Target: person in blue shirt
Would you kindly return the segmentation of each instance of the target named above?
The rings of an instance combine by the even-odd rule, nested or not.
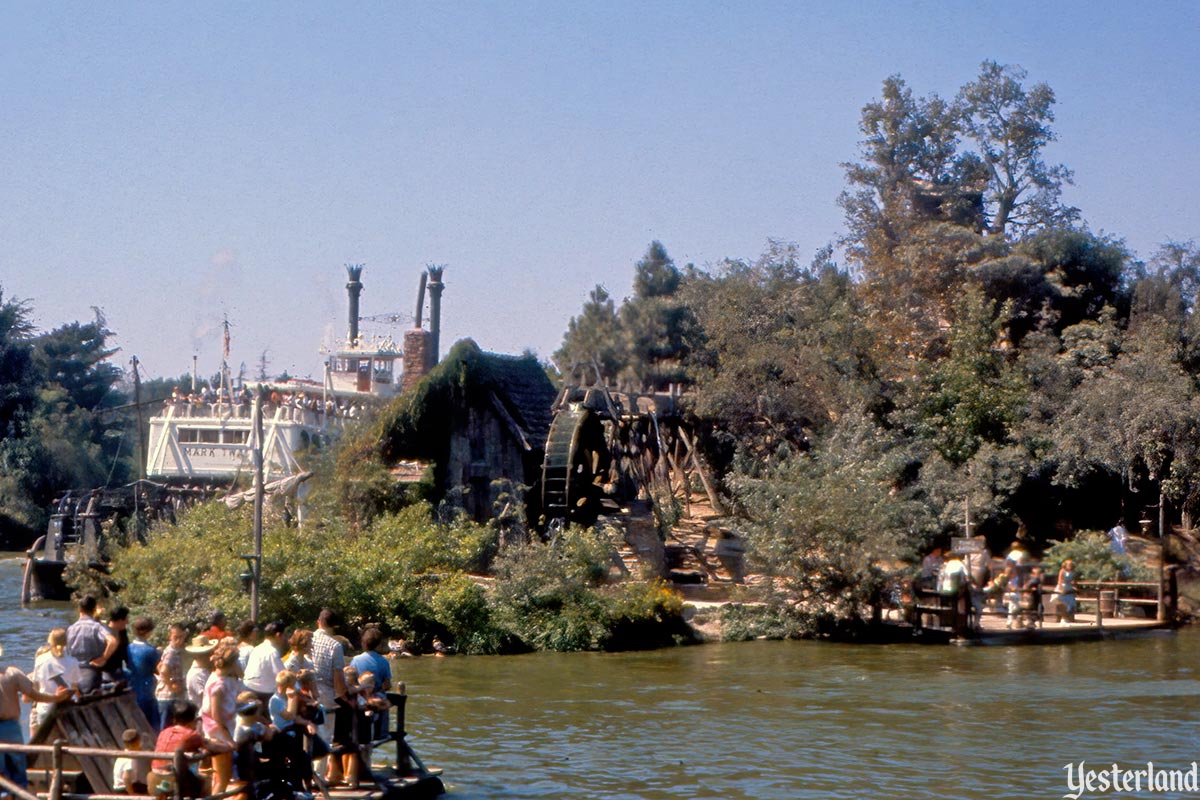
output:
[[[146,617],[139,617],[133,623],[134,639],[129,643],[127,656],[128,664],[129,682],[137,704],[154,730],[160,729],[160,714],[155,692],[157,681],[156,674],[161,655],[158,649],[148,642],[147,638],[154,629],[154,622]]]
[[[1108,535],[1111,541],[1112,550],[1114,554],[1125,554],[1128,537],[1128,532],[1121,521],[1118,521],[1116,525],[1108,531]]]
[[[386,699],[385,694],[392,687],[392,676],[390,662],[378,651],[385,641],[382,632],[378,627],[368,627],[363,633],[361,639],[362,653],[351,659],[350,666],[354,667],[360,675],[369,672],[375,676],[375,696]],[[386,735],[387,725],[387,713],[376,715],[374,739]]]

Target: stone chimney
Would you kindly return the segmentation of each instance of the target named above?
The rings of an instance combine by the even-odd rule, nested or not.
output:
[[[434,365],[432,345],[432,336],[429,331],[419,328],[415,328],[405,332],[403,347],[403,370],[401,380],[401,392],[406,393],[422,379]]]

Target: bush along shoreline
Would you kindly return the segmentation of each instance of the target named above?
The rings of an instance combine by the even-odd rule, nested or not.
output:
[[[441,515],[422,502],[378,517],[362,530],[354,530],[335,519],[308,520],[302,529],[272,519],[265,525],[259,619],[312,620],[324,606],[338,609],[350,625],[380,624],[392,637],[404,638],[419,650],[430,651],[434,637],[462,654],[507,654],[533,651],[636,650],[690,643],[696,640],[684,619],[682,599],[659,581],[608,581],[611,546],[606,530],[571,527],[546,542],[535,537],[497,552],[495,529],[455,514]],[[117,601],[156,619],[195,625],[219,608],[231,619],[250,617],[250,599],[240,575],[247,570],[242,556],[250,550],[251,510],[213,502],[190,509],[174,525],[158,524],[145,540],[114,551],[108,576],[74,569],[71,576],[81,591],[104,591]]]

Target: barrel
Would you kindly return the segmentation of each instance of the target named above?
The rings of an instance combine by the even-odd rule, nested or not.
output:
[[[1100,613],[1103,618],[1111,618],[1115,617],[1116,607],[1116,596],[1115,591],[1100,591],[1099,606]]]

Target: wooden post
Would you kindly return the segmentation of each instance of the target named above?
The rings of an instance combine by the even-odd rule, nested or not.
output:
[[[48,796],[48,800],[62,800],[63,782],[62,774],[63,760],[63,754],[62,750],[65,740],[61,738],[54,740],[53,746],[52,761],[53,774],[49,788]]]
[[[1158,521],[1160,546],[1157,600],[1157,620],[1161,622],[1166,620],[1163,598],[1163,591],[1165,567],[1165,551],[1166,543],[1165,520],[1165,498],[1160,486],[1160,494],[1158,508]]]
[[[138,453],[138,480],[145,479],[145,474],[147,457],[145,437],[143,426],[140,387],[139,360],[135,354],[131,359],[134,388],[134,401],[137,429]]]
[[[724,512],[716,492],[706,476],[704,468],[700,461],[699,455],[693,443],[684,429],[680,426],[679,433],[695,468],[715,513],[723,516]]]
[[[4,776],[0,775],[0,788],[19,800],[41,800],[36,795],[19,786],[8,778]]]
[[[1098,629],[1103,630],[1103,611],[1102,607],[1103,591],[1103,581],[1097,581],[1097,596],[1096,621]]]
[[[177,750],[174,754],[172,762],[175,778],[173,791],[175,800],[183,800],[183,780],[182,776],[187,772],[188,768],[186,757],[182,750]]]

